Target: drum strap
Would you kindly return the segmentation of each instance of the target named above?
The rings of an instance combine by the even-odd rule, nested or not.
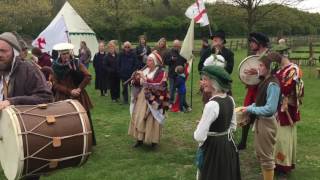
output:
[[[8,84],[6,79],[5,76],[2,76],[3,88],[3,98],[4,100],[7,99],[8,95]]]

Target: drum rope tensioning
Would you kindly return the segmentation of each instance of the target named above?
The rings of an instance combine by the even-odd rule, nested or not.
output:
[[[17,134],[19,135],[23,135],[28,136],[26,135],[30,134],[50,139],[52,139],[52,141],[47,144],[31,155],[29,155],[28,149],[29,149],[27,144],[27,155],[28,156],[23,159],[20,160],[23,161],[30,158],[46,161],[50,162],[49,163],[25,175],[27,176],[37,172],[37,171],[41,170],[47,166],[51,168],[56,168],[57,164],[62,161],[67,160],[74,158],[80,157],[81,156],[85,156],[91,154],[91,153],[80,154],[72,157],[66,157],[58,159],[51,159],[36,157],[36,154],[40,153],[41,151],[53,143],[53,147],[60,147],[61,145],[61,140],[78,136],[87,135],[93,132],[90,131],[85,133],[80,133],[67,136],[59,137],[46,136],[46,135],[33,132],[35,130],[44,123],[47,122],[48,124],[52,124],[52,121],[50,122],[47,120],[53,117],[56,119],[57,117],[61,117],[69,115],[76,115],[80,113],[87,113],[85,112],[81,112],[75,113],[77,112],[70,113],[66,113],[58,115],[52,116],[45,116],[37,114],[31,113],[26,113],[38,108],[43,109],[44,109],[43,106],[37,106],[22,112],[14,107],[11,107],[16,111],[16,115],[18,115],[22,120],[22,115],[28,115],[47,118],[44,120],[32,129],[28,131],[26,130],[24,121],[22,121],[22,124],[25,130],[25,132]],[[27,170],[28,168],[28,162],[27,164]]]
[[[3,110],[0,114],[0,139],[0,157],[1,165],[8,180],[14,180],[33,175],[43,174],[51,172],[56,169],[60,169],[68,167],[77,166],[84,164],[91,153],[92,141],[92,133],[89,120],[85,110],[77,100],[68,100],[44,105],[35,105],[11,106]]]

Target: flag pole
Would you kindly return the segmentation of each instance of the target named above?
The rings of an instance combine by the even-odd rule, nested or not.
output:
[[[210,23],[208,24],[210,39],[212,36],[212,31]],[[209,19],[208,18],[208,20],[209,20]]]
[[[190,96],[190,106],[192,109],[192,104],[193,100],[192,102],[193,98],[193,57],[194,57],[192,54],[191,60],[192,58],[191,63],[191,82],[190,89],[191,87]]]

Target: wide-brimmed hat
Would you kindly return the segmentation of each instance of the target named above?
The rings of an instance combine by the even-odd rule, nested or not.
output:
[[[53,46],[53,50],[60,51],[60,52],[63,51],[69,51],[74,49],[74,45],[70,43],[59,43]]]
[[[277,42],[279,43],[277,44],[272,47],[272,50],[280,53],[281,54],[285,53],[286,51],[287,53],[290,48],[291,47],[287,46],[285,39],[281,39]]]
[[[208,66],[206,66],[202,69],[201,74],[206,76],[212,79],[216,80],[217,83],[223,88],[230,90],[231,88],[231,86],[232,80],[230,76],[226,71],[224,68],[218,66],[210,65]]]
[[[211,36],[211,39],[215,38],[213,37],[218,37],[222,39],[224,44],[226,43],[225,34],[226,33],[222,30],[218,30],[214,32],[213,32]]]
[[[266,47],[268,46],[270,41],[268,37],[263,33],[259,32],[253,32],[249,34],[249,36],[248,41],[250,42],[254,42],[263,46]]]

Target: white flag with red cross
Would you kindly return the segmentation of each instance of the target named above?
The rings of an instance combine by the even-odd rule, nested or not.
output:
[[[196,2],[189,7],[186,11],[185,14],[188,18],[196,20],[195,21],[195,22],[200,24],[200,26],[205,26],[209,25],[209,22],[206,10],[205,5],[203,0],[196,0]]]
[[[42,31],[38,37],[32,42],[32,46],[40,48],[43,52],[51,52],[54,45],[60,43],[67,43],[68,41],[68,32],[66,24],[63,16],[61,16],[58,21],[54,22],[56,23],[51,23],[46,29]]]

